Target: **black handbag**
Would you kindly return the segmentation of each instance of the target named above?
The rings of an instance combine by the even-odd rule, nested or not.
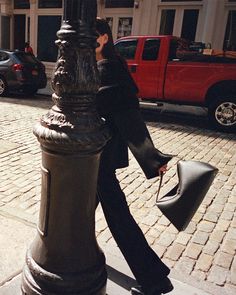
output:
[[[175,187],[160,199],[158,201],[158,195],[159,195],[163,178],[163,174],[161,174],[159,186],[156,199],[156,205],[161,211],[179,231],[183,231],[187,226],[200,205],[202,201],[209,189],[218,171],[219,170],[210,164],[198,161],[191,161],[193,160],[185,161],[182,160],[177,163],[177,171],[179,182]]]

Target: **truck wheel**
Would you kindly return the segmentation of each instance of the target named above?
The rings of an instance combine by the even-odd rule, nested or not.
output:
[[[0,78],[0,96],[5,96],[7,94],[8,90],[7,87],[8,89],[6,81],[1,77]]]
[[[235,98],[231,96],[226,96],[228,97],[220,98],[215,101],[209,106],[208,111],[209,118],[214,127],[215,127],[220,130],[225,131],[231,132],[235,130],[236,130],[236,98]]]

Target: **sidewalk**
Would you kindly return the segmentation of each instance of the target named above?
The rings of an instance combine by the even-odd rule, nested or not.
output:
[[[165,176],[161,195],[165,195],[177,182],[176,164],[179,159],[189,159],[207,162],[218,167],[219,172],[202,204],[184,232],[178,232],[154,205],[158,183],[158,179],[146,180],[135,159],[130,155],[130,166],[126,169],[119,169],[117,176],[126,195],[131,212],[144,233],[151,247],[171,270],[170,278],[174,280],[175,289],[172,294],[177,295],[179,291],[185,295],[190,294],[184,289],[188,284],[191,289],[196,294],[232,295],[236,294],[236,175],[236,134],[226,134],[207,128],[202,118],[195,116],[195,120],[201,121],[201,127],[197,124],[193,124],[193,115],[183,121],[176,116],[169,117],[164,113],[160,115],[156,113],[147,124],[155,145],[163,152],[176,154],[175,158],[170,161],[169,168]],[[27,247],[32,242],[38,217],[41,193],[41,153],[40,146],[32,131],[34,125],[49,109],[53,104],[50,97],[39,95],[31,99],[20,97],[2,97],[0,103],[0,198],[0,291],[5,295],[7,291],[18,280],[12,281],[21,272]],[[96,232],[97,238],[107,258],[107,263],[122,273],[126,273],[124,261],[115,243],[104,219],[103,213],[98,209],[96,216]],[[119,287],[110,280],[108,287]],[[120,289],[118,294],[108,289],[111,295],[121,295]],[[128,292],[122,287],[122,292]],[[5,284],[11,280],[10,285]],[[12,292],[11,295],[19,295]]]
[[[0,238],[1,242],[0,249],[0,259],[1,263],[0,268],[0,295],[21,295],[20,289],[21,279],[21,269],[24,262],[27,247],[32,241],[36,232],[35,227],[31,224],[25,224],[8,216],[4,216],[0,214]],[[121,256],[117,257],[112,255],[112,249],[106,249],[106,255],[108,275],[107,290],[107,295],[126,295],[130,294],[130,287],[136,285],[136,283],[127,265]],[[174,290],[168,294],[173,295],[209,295],[211,294],[194,287],[178,281],[174,279],[172,279]]]

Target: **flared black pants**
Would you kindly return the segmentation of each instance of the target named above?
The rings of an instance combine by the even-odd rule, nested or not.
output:
[[[115,170],[105,168],[101,165],[99,173],[98,182],[97,197],[101,204],[109,228],[117,244],[125,258],[138,283],[145,288],[155,285],[169,274],[170,270],[160,259],[148,244],[141,230],[130,213],[126,198],[120,186],[115,174]]]

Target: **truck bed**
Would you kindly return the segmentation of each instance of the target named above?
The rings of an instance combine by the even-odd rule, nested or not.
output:
[[[173,60],[187,61],[191,61],[194,62],[194,61],[198,62],[215,63],[224,63],[235,64],[236,62],[236,58],[232,58],[223,56],[207,55],[201,53],[191,52],[186,52],[182,53],[180,52],[176,54],[176,56],[177,58]]]

